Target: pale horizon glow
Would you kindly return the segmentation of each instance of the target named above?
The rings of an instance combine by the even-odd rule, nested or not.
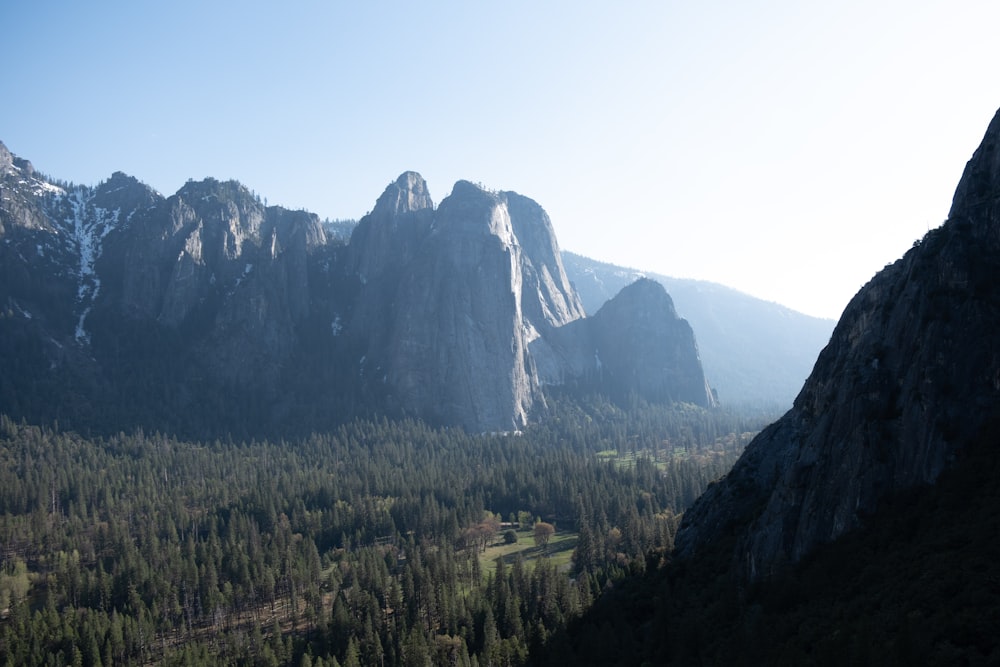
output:
[[[836,319],[860,286],[946,218],[955,186],[1000,102],[994,81],[1000,5],[993,2],[794,2],[465,3],[189,2],[169,3],[6,3],[0,10],[5,36],[5,102],[0,107],[0,142],[49,176],[92,186],[120,169],[169,196],[191,178],[237,179],[273,203],[330,218],[360,218],[396,176],[409,169],[422,173],[437,204],[460,178],[529,196],[547,209],[562,249],[635,269],[720,283],[811,315]]]

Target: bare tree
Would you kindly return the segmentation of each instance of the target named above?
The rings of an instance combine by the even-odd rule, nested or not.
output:
[[[555,527],[549,523],[540,521],[534,524],[534,540],[537,546],[545,548],[555,531]]]

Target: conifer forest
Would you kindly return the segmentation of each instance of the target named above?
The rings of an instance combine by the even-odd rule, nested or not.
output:
[[[637,402],[624,409],[595,398],[586,405],[555,400],[551,419],[522,433],[471,435],[459,429],[435,429],[419,421],[360,420],[296,441],[236,441],[190,442],[144,431],[88,436],[1,419],[0,433],[0,665],[394,665],[525,665],[534,650],[557,651],[558,632],[624,578],[657,564],[670,547],[680,514],[712,480],[721,477],[767,418],[687,406],[655,407]]]

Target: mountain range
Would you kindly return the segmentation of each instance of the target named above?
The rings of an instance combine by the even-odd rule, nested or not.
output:
[[[694,333],[659,282],[641,279],[627,286],[589,317],[566,273],[551,222],[537,202],[512,192],[495,192],[463,180],[436,206],[419,174],[408,171],[391,183],[346,240],[310,213],[269,206],[237,181],[190,181],[169,198],[120,171],[93,188],[50,180],[0,144],[0,334],[0,407],[10,416],[82,429],[154,427],[199,437],[222,434],[303,433],[363,415],[413,416],[478,432],[516,430],[547,414],[546,392],[553,387],[663,403],[682,402],[708,407],[718,404],[701,365]]]

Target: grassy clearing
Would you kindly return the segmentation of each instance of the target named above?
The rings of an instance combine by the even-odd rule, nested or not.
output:
[[[673,451],[663,450],[645,450],[635,451],[603,450],[596,454],[598,459],[605,462],[613,462],[617,467],[629,469],[635,467],[637,458],[643,458],[651,461],[658,469],[665,469],[669,461],[679,461],[688,457],[687,451],[676,447]]]
[[[664,441],[662,447],[635,449],[605,449],[596,453],[596,458],[601,461],[610,462],[620,468],[629,469],[635,467],[637,459],[644,459],[651,462],[660,470],[666,470],[670,464],[692,461],[703,464],[718,458],[741,452],[758,432],[728,433],[718,438],[711,444],[689,447]]]
[[[512,564],[519,556],[527,564],[539,558],[547,558],[562,571],[570,571],[572,554],[576,546],[578,537],[578,533],[567,531],[557,531],[550,539],[548,544],[543,548],[535,545],[532,530],[517,530],[518,542],[514,544],[505,544],[497,543],[489,547],[483,552],[479,554],[481,569],[484,575],[494,572],[497,559],[503,558],[506,565]]]

